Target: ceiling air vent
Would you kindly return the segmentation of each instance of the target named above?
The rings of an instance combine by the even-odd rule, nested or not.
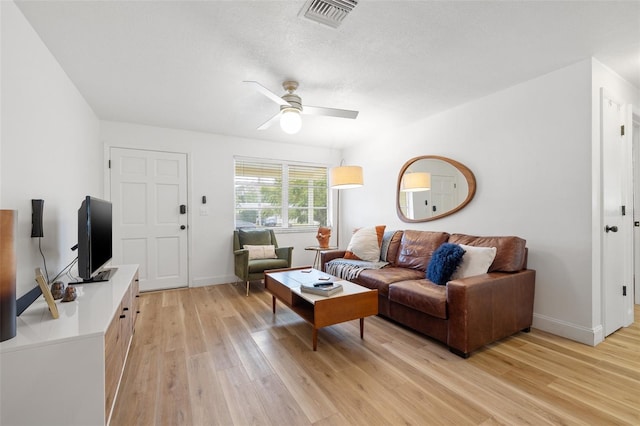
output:
[[[311,0],[306,3],[301,12],[302,12],[305,18],[331,27],[336,28],[341,24],[344,19],[353,9],[357,4],[359,0]]]

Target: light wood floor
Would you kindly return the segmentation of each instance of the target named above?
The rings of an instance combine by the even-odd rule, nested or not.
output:
[[[311,327],[279,303],[276,316],[271,313],[271,299],[260,284],[252,284],[251,295],[245,298],[243,287],[232,284],[145,294],[141,295],[141,309],[127,365],[110,425],[377,425],[559,425],[563,424],[602,425],[640,424],[640,324],[620,330],[594,348],[535,330],[517,335],[474,353],[468,360],[460,359],[441,344],[378,317],[366,318],[364,340],[359,339],[359,322],[355,321],[319,330],[318,352],[311,351]]]

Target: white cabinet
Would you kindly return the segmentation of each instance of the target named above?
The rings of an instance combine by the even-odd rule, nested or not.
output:
[[[75,301],[66,303],[57,302],[60,318],[54,320],[51,316],[42,296],[18,317],[16,337],[0,343],[0,425],[105,425],[109,417],[123,369],[135,324],[135,319],[138,309],[138,265],[116,266],[117,270],[109,282],[76,285],[78,297]]]

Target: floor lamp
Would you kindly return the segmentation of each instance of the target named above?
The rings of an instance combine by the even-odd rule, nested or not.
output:
[[[340,190],[359,187],[363,185],[363,174],[362,167],[358,166],[339,166],[331,169],[330,173],[331,181],[331,188],[338,190],[337,195],[337,219],[336,223],[337,243],[338,249],[340,246],[339,242],[340,238]]]

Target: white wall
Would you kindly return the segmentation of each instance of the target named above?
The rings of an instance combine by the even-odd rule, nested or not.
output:
[[[2,208],[2,187],[1,183],[2,173],[2,141],[4,138],[3,121],[3,98],[4,100],[3,89],[4,83],[3,76],[3,59],[1,54],[4,49],[3,38],[3,31],[1,31],[4,26],[2,23],[3,21],[3,12],[4,8],[0,6],[0,208]]]
[[[197,286],[233,282],[237,280],[234,275],[232,247],[232,235],[234,227],[234,156],[240,156],[310,162],[327,165],[338,164],[339,153],[333,150],[211,134],[122,123],[103,121],[101,125],[101,137],[107,147],[119,147],[187,153],[189,172],[189,190],[190,286]],[[317,245],[316,230],[305,233],[277,233],[279,246],[293,246],[293,266],[312,265],[314,252],[303,250],[306,246]],[[209,216],[199,216],[202,196],[208,197]]]
[[[70,249],[77,241],[77,210],[85,194],[102,195],[102,148],[99,138],[99,122],[92,110],[13,2],[1,1],[1,83],[2,89],[1,128],[0,207],[4,209],[17,209],[19,218],[17,248],[17,295],[20,296],[35,286],[34,268],[44,266],[38,250],[38,238],[31,239],[31,198],[44,198],[44,236],[42,244],[51,278],[76,256]]]
[[[537,270],[534,326],[587,343],[593,343],[591,263],[592,259],[591,114],[591,60],[587,60],[436,115],[365,145],[351,148],[344,154],[349,163],[363,165],[365,173],[365,187],[344,192],[343,203],[347,218],[342,237],[353,227],[385,223],[391,229],[421,229],[484,235],[516,235],[526,239],[529,250],[529,267]],[[426,154],[447,156],[461,162],[473,171],[477,180],[477,193],[469,205],[456,214],[433,222],[410,224],[400,222],[395,213],[395,188],[398,172],[407,159]]]

